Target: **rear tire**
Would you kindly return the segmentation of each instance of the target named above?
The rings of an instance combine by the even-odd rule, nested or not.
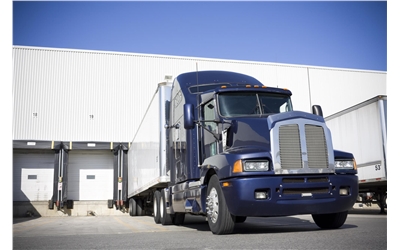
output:
[[[208,223],[211,230],[213,234],[221,235],[224,234],[228,234],[232,233],[235,225],[234,218],[230,213],[227,207],[225,199],[218,179],[216,175],[213,175],[210,179],[207,190],[207,194],[206,207]]]
[[[154,192],[153,204],[153,208],[154,220],[156,224],[160,224],[161,223],[160,216],[160,190],[159,192],[158,190]]]
[[[135,202],[134,198],[130,198],[129,201],[129,215],[132,216],[136,216],[136,200]]]
[[[161,191],[159,207],[160,215],[160,220],[162,225],[171,225],[172,223],[172,215],[167,213],[166,204],[166,194],[164,189],[161,190]]]
[[[387,194],[385,193],[380,193],[378,197],[378,205],[380,208],[380,213],[382,214],[386,214],[387,212]]]
[[[336,229],[341,227],[345,222],[347,218],[348,212],[349,211],[345,211],[343,212],[328,214],[313,214],[312,217],[317,226],[318,226],[323,229]]]
[[[143,203],[143,199],[138,199],[136,203],[137,204],[136,207],[137,209],[136,210],[137,216],[143,216],[144,214]]]

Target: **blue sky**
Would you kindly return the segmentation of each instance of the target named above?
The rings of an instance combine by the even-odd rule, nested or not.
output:
[[[78,1],[67,2],[57,1],[14,1],[12,5],[12,45],[127,52],[153,54],[257,61],[357,69],[387,71],[387,1],[357,1],[353,2],[343,1],[311,1],[307,2],[297,1],[258,1],[248,2],[206,1],[202,2],[186,1],[165,2],[147,1],[121,1],[117,2],[91,1],[86,2]]]
[[[397,47],[400,42],[397,37],[398,29],[395,24],[399,14],[398,0],[384,1],[351,1],[311,1],[307,2],[297,1],[290,2],[286,1],[221,2],[208,1],[202,2],[186,1],[164,2],[146,1],[127,1],[115,2],[93,1],[84,2],[80,1],[65,2],[57,1],[29,1],[25,2],[19,1],[2,1],[2,39],[0,39],[3,61],[12,62],[12,52],[10,44],[15,45],[125,52],[257,61],[384,71],[388,71],[388,93],[394,92],[399,76],[396,63],[399,57]],[[4,84],[1,100],[8,100],[9,107],[4,109],[12,118],[12,84]],[[10,160],[6,166],[12,166],[12,147],[7,142],[1,147],[2,157]],[[6,82],[12,83],[12,63],[3,63],[2,68],[7,78]],[[9,221],[8,225],[12,225],[12,207],[2,207],[2,212]],[[12,122],[3,131],[2,137],[11,141]],[[392,98],[388,107],[389,114],[392,107],[399,107],[397,99]],[[12,239],[12,230],[7,230],[8,234],[7,238]],[[5,168],[9,172],[7,176],[12,176],[12,168]],[[13,192],[8,192],[10,201]],[[390,134],[395,142],[395,134]],[[388,30],[392,31],[388,39]]]

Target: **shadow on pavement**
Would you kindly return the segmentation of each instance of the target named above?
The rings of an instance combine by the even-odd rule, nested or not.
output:
[[[387,215],[387,211],[385,208],[385,213],[381,213],[380,209],[378,208],[354,208],[351,210],[349,210],[349,214],[363,214],[380,215]]]

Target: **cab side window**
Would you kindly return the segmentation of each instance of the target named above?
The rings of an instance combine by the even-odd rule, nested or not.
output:
[[[215,119],[215,102],[216,101],[212,100],[208,102],[203,106],[203,118],[206,122],[203,122],[203,126],[207,129],[203,129],[204,141],[204,153],[206,158],[213,155],[217,154],[217,142],[214,136],[208,131],[210,131],[215,134],[219,133],[218,132],[217,129],[217,125],[214,121]]]

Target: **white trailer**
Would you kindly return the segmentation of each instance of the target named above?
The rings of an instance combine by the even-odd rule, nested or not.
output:
[[[376,202],[380,207],[383,214],[387,207],[386,203],[387,191],[387,164],[386,160],[387,150],[387,95],[380,95],[325,118],[327,125],[331,131],[333,141],[333,145],[335,149],[352,152],[357,163],[359,182],[359,201],[369,205]]]
[[[171,92],[171,83],[164,82],[159,84],[155,92],[128,150],[128,190],[127,194],[129,202],[129,213],[131,216],[144,215],[146,211],[152,211],[146,207],[151,206],[153,202],[153,194],[155,189],[167,187],[169,180],[170,182],[169,170],[167,170],[166,141],[166,130],[164,127],[166,123],[166,103],[169,103]]]

